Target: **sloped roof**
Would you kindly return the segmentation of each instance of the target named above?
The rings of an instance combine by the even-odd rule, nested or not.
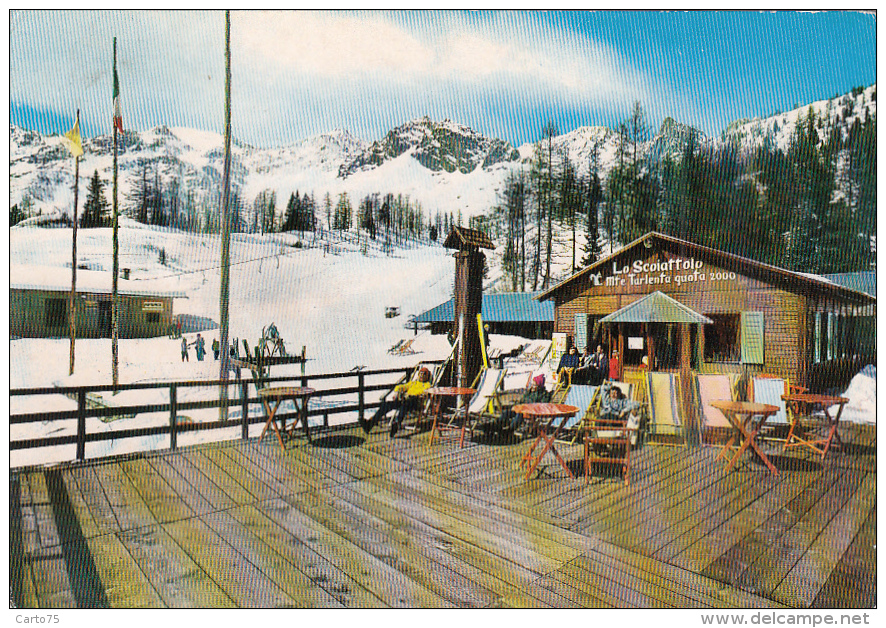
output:
[[[26,265],[16,265],[9,268],[10,289],[23,290],[35,290],[57,292],[71,292],[71,268]],[[118,294],[125,296],[139,296],[181,298],[188,297],[183,291],[177,289],[167,281],[155,279],[149,280],[125,280],[118,277]],[[78,269],[76,287],[78,294],[88,293],[93,294],[112,294],[112,277],[110,272],[106,272]]]
[[[483,295],[481,308],[483,320],[487,322],[552,322],[554,318],[554,307],[552,302],[539,302],[533,298],[540,293],[526,292],[524,293],[499,293]],[[454,317],[454,300],[450,300],[415,317],[415,322],[424,323],[453,321]]]
[[[566,278],[537,296],[537,300],[547,300],[576,281],[600,269],[613,260],[622,256],[639,247],[672,251],[684,255],[692,255],[748,276],[754,277],[780,287],[793,293],[807,295],[816,294],[841,298],[857,304],[873,304],[877,299],[871,294],[844,286],[821,277],[803,274],[767,264],[748,258],[707,247],[657,232],[649,232],[606,257]]]
[[[834,283],[850,289],[865,293],[876,297],[877,279],[875,271],[862,271],[858,272],[852,272],[822,275],[824,278]]]
[[[601,323],[674,323],[711,324],[712,320],[698,313],[669,296],[659,291],[656,291],[636,301],[601,319]]]
[[[444,243],[444,247],[452,249],[461,249],[467,246],[475,246],[481,248],[492,249],[496,248],[490,238],[483,232],[476,230],[462,227],[454,226],[451,230]]]

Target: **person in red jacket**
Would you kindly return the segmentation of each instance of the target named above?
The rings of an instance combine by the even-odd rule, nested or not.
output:
[[[618,352],[614,349],[609,360],[609,379],[615,381],[619,380],[619,361]]]

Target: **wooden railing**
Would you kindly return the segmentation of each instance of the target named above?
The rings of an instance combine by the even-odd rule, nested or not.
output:
[[[224,429],[240,425],[240,439],[248,439],[250,425],[265,422],[264,412],[250,416],[250,404],[261,404],[253,380],[237,379],[224,384],[240,393],[222,402],[220,394],[209,400],[181,402],[178,395],[183,389],[219,387],[223,384],[221,380],[200,380],[134,384],[91,386],[10,389],[10,397],[44,397],[50,395],[63,395],[76,400],[77,408],[72,410],[22,413],[10,413],[10,426],[44,422],[77,421],[76,435],[13,439],[10,435],[9,450],[13,451],[76,444],[75,460],[86,460],[86,443],[158,435],[169,435],[169,449],[177,449],[179,434]],[[316,388],[311,401],[328,397],[346,397],[344,404],[309,408],[308,416],[322,416],[324,428],[329,428],[329,415],[356,412],[361,419],[368,410],[379,407],[379,401],[367,402],[367,392],[391,390],[393,384],[404,376],[408,377],[415,367],[398,368],[324,374],[270,377],[263,381],[265,385],[279,385],[285,383]],[[157,412],[168,413],[168,422],[162,425],[88,433],[87,418],[118,417]],[[166,388],[169,402],[152,404],[97,407],[89,393],[108,393]],[[218,407],[220,417],[239,407],[240,418],[183,424],[178,418],[183,411]],[[318,383],[331,380],[346,380],[349,385],[331,388],[319,388]],[[280,419],[295,418],[296,412],[284,412],[275,415]]]

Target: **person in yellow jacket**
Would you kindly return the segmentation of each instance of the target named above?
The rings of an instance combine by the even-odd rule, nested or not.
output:
[[[418,380],[400,384],[394,388],[395,397],[391,400],[383,401],[373,418],[367,421],[361,417],[359,422],[364,432],[368,433],[380,420],[384,415],[397,408],[398,412],[390,427],[390,437],[393,438],[409,410],[417,409],[425,393],[430,387],[430,371],[426,368],[420,368]]]

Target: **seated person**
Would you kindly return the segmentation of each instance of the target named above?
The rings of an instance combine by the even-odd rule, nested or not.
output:
[[[626,421],[629,414],[641,406],[638,402],[626,399],[622,392],[617,386],[610,384],[604,384],[603,393],[601,400],[601,413],[599,417],[600,421]]]
[[[406,415],[410,411],[418,408],[426,391],[431,386],[430,381],[431,375],[429,370],[423,367],[419,371],[418,380],[404,383],[394,387],[395,398],[391,400],[383,401],[373,418],[367,421],[361,417],[359,421],[361,428],[368,434],[372,428],[379,422],[382,417],[392,410],[397,408],[398,412],[390,427],[390,437],[393,438]]]
[[[593,355],[590,351],[590,347],[586,347],[580,358],[580,363],[573,374],[573,383],[580,384],[586,384],[590,383],[594,369],[593,366]]]
[[[511,408],[506,408],[495,421],[490,421],[481,425],[480,429],[488,435],[499,434],[506,432],[510,433],[519,428],[523,421],[523,417]],[[550,399],[550,394],[545,388],[545,376],[541,374],[532,379],[530,387],[523,395],[516,405],[528,403],[547,403]]]
[[[568,373],[573,371],[580,366],[580,357],[575,346],[572,346],[567,353],[564,354],[561,358],[557,368],[558,381],[563,381],[565,369],[569,369]]]

